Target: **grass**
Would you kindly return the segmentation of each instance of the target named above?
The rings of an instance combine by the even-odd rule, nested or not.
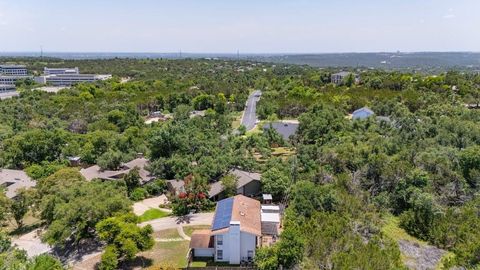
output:
[[[169,216],[169,213],[162,211],[163,210],[153,208],[148,210],[143,214],[139,217],[140,222],[143,222],[152,220],[160,218]]]
[[[195,226],[184,226],[183,228],[186,235],[191,236],[194,230],[209,229],[210,229],[210,226],[206,225],[199,225]]]
[[[239,112],[233,112],[232,115],[234,118],[234,119],[232,123],[232,129],[237,129],[239,128],[241,124],[241,120],[243,113],[243,111]]]
[[[168,229],[155,232],[154,235],[155,238],[164,239],[172,239],[181,238],[176,228],[172,229]]]
[[[139,255],[149,259],[153,260],[153,264],[157,264],[162,263],[171,265],[177,268],[183,268],[187,266],[187,260],[186,256],[189,249],[189,241],[175,241],[171,242],[157,242],[151,250],[140,253]]]

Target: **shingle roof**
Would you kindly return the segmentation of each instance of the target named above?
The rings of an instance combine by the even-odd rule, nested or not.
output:
[[[241,170],[236,169],[232,169],[229,173],[237,177],[237,189],[241,188],[246,185],[253,181],[260,181],[261,177],[261,174],[257,173],[249,172]],[[210,187],[209,194],[209,198],[211,198],[223,192],[224,188],[220,180],[216,182],[211,184]]]
[[[217,219],[224,218],[220,216],[224,214],[219,212],[219,205],[224,201],[233,199],[233,203],[229,223],[233,221],[240,223],[240,231],[253,234],[259,236],[261,235],[261,206],[259,201],[247,197],[242,195],[237,195],[232,198],[228,198],[218,202],[214,218],[212,225],[212,234],[220,234],[228,232],[229,227],[217,229],[218,230],[213,229],[213,225]]]
[[[18,170],[0,169],[0,185],[6,187],[6,196],[11,199],[17,195],[17,191],[21,188],[29,188],[35,186],[36,182],[31,179],[24,171]]]
[[[291,136],[295,134],[300,124],[294,123],[278,122],[274,122],[269,124],[265,124],[263,127],[264,131],[270,128],[270,126],[274,129],[281,135],[282,135],[283,139],[288,140],[290,136]]]
[[[142,158],[138,158],[123,164],[119,170],[103,170],[97,165],[86,168],[80,170],[80,173],[89,181],[96,178],[108,180],[116,180],[120,179],[131,170],[136,167],[140,168],[139,173],[143,183],[145,183],[155,178],[144,168],[149,163],[148,159]]]
[[[192,234],[190,242],[190,248],[212,248],[214,247],[213,238],[211,234],[211,230],[206,229],[208,230],[195,230]]]

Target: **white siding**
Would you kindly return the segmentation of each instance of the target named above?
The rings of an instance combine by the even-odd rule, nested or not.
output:
[[[194,256],[197,257],[213,257],[214,255],[214,250],[213,248],[209,248],[203,249],[195,248],[194,251]]]

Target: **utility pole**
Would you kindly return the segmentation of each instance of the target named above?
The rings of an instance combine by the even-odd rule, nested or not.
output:
[[[40,58],[43,59],[43,45],[40,45]]]

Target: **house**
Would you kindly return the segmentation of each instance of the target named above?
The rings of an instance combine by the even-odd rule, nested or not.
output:
[[[354,81],[355,83],[359,83],[360,79],[358,75],[356,74],[355,73],[342,71],[342,72],[335,73],[331,75],[331,82],[337,85],[340,85],[344,83],[347,78],[351,75],[355,76],[354,77]]]
[[[5,188],[6,192],[6,196],[9,198],[15,198],[19,189],[24,188],[28,188],[36,186],[36,182],[31,179],[24,171],[20,170],[0,169],[0,189]]]
[[[251,262],[255,255],[255,251],[261,240],[261,207],[260,202],[242,195],[236,195],[235,197],[227,198],[220,201],[217,204],[213,221],[210,230],[194,231],[191,238],[190,247],[194,257],[213,257],[214,261],[219,262],[225,262],[231,264],[239,264],[243,262]]]
[[[249,172],[237,169],[233,169],[228,173],[237,177],[237,194],[240,194],[251,197],[259,194],[261,189],[261,184],[260,180],[262,174]],[[210,199],[216,201],[225,198],[225,194],[223,192],[224,188],[220,180],[216,182],[211,184],[210,189],[208,194]]]
[[[352,119],[355,120],[362,120],[374,115],[374,112],[370,109],[368,107],[364,107],[362,108],[357,110],[352,113]]]
[[[167,188],[170,193],[174,195],[178,195],[183,192],[185,192],[185,184],[184,180],[180,180],[175,179],[171,180],[166,180],[166,182]]]
[[[122,164],[118,170],[103,170],[97,165],[86,168],[80,170],[80,172],[89,182],[93,179],[112,180],[119,180],[134,168],[137,167],[139,168],[139,172],[141,179],[142,184],[146,183],[156,178],[149,173],[145,168],[148,164],[150,160],[143,158],[138,158],[129,162]]]
[[[288,140],[289,138],[295,134],[299,126],[299,123],[291,122],[274,122],[272,123],[266,124],[263,126],[263,130],[267,130],[271,128],[275,129],[283,138],[284,140]]]

